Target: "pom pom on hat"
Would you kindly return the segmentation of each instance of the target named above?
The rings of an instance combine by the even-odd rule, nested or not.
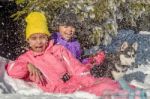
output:
[[[50,34],[48,30],[47,22],[46,18],[43,13],[37,12],[31,12],[26,18],[27,25],[26,28],[26,39],[27,39],[33,34],[40,33],[45,34],[49,36],[50,36]]]

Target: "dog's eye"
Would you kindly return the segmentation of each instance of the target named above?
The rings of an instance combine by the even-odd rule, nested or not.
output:
[[[135,54],[132,54],[131,57],[135,57]]]
[[[135,52],[131,51],[133,52],[127,52],[126,57],[135,57]]]

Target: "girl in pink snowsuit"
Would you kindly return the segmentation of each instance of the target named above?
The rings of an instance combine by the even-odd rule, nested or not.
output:
[[[120,86],[117,82],[112,80],[108,78],[95,78],[90,75],[89,70],[89,66],[84,65],[77,60],[66,48],[58,44],[54,44],[54,40],[48,40],[50,34],[47,27],[47,22],[45,17],[43,13],[37,12],[31,12],[26,19],[27,24],[26,31],[26,39],[29,44],[30,48],[28,51],[20,56],[14,61],[7,65],[6,69],[9,76],[14,77],[12,78],[17,78],[32,82],[36,84],[42,89],[46,92],[57,93],[72,93],[76,91],[84,91],[92,93],[99,96],[104,94],[102,93],[106,91],[111,91],[116,92],[120,90]]]

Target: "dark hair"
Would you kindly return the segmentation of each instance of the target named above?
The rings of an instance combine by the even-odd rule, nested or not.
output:
[[[64,13],[60,14],[56,20],[56,22],[57,26],[64,25],[68,26],[72,26],[76,28],[77,28],[78,24],[79,24],[76,14],[72,13]]]

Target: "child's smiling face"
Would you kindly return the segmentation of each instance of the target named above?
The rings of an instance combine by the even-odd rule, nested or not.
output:
[[[31,49],[35,52],[43,52],[46,48],[48,45],[48,36],[46,34],[40,33],[35,33],[37,34],[32,34],[27,41],[28,42]]]
[[[61,25],[59,27],[59,31],[61,35],[64,39],[68,41],[72,39],[75,33],[75,28],[73,26]]]

